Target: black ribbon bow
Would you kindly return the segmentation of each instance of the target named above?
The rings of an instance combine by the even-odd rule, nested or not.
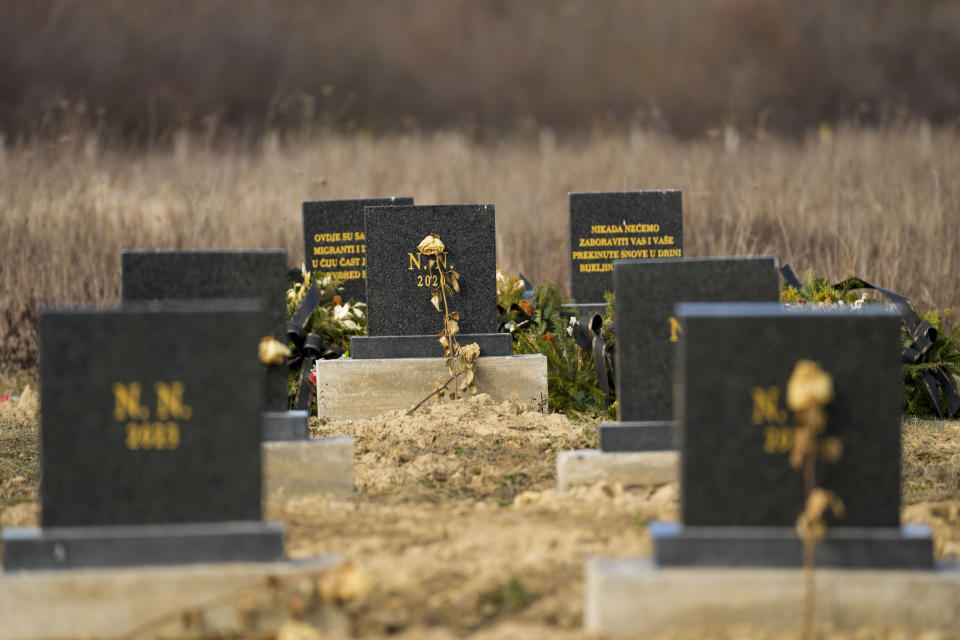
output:
[[[312,282],[309,289],[287,325],[287,337],[292,353],[287,363],[290,369],[300,368],[298,391],[294,403],[294,408],[300,410],[309,410],[311,398],[309,375],[318,359],[335,359],[343,356],[343,350],[331,345],[325,345],[322,336],[312,333],[307,333],[305,327],[310,318],[319,305],[321,292]]]
[[[897,310],[912,342],[903,348],[902,359],[905,364],[917,365],[928,362],[929,353],[937,339],[937,331],[930,323],[921,319],[906,297],[855,277],[851,277],[839,283],[832,285],[835,290],[848,291],[856,289],[872,289],[881,293]],[[939,367],[921,370],[921,379],[940,419],[952,417],[960,411],[960,396],[956,381],[944,365]],[[779,271],[787,284],[800,290],[803,286],[789,265],[784,265]],[[942,402],[941,393],[946,403]]]
[[[606,343],[601,334],[603,326],[603,320],[601,314],[594,314],[590,320],[589,331],[574,317],[570,317],[570,332],[576,345],[585,351],[592,353],[598,378],[598,385],[605,396],[605,407],[609,405],[615,385],[614,369],[615,363],[614,347]],[[612,322],[608,327],[613,329],[614,325]]]

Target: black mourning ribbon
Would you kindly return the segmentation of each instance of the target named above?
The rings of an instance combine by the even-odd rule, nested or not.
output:
[[[571,333],[576,345],[585,351],[592,353],[598,378],[598,384],[605,397],[605,407],[609,405],[615,385],[614,380],[614,368],[615,364],[614,347],[606,343],[601,334],[603,326],[602,315],[594,314],[591,318],[589,324],[589,330],[582,325],[579,320],[571,317],[570,321]],[[611,324],[607,326],[612,329],[615,325]]]
[[[530,324],[533,320],[532,316],[516,303],[512,303],[508,309],[504,309],[501,305],[497,305],[498,329],[498,333],[512,333],[517,329],[524,328]],[[510,312],[516,312],[516,322],[509,321]]]
[[[839,283],[832,285],[835,290],[846,291],[861,289],[872,289],[881,293],[897,310],[904,326],[910,335],[911,343],[903,348],[902,361],[906,364],[916,365],[926,363],[931,349],[937,339],[937,331],[930,323],[921,319],[906,297],[855,277],[851,277]],[[940,367],[921,370],[921,377],[939,418],[944,419],[956,415],[960,410],[960,396],[956,381],[944,365]],[[789,265],[784,265],[779,271],[787,284],[799,289],[803,286]],[[941,399],[941,392],[946,404]]]
[[[343,356],[343,350],[331,345],[325,345],[322,336],[312,333],[307,333],[305,327],[310,318],[319,305],[321,292],[312,282],[309,289],[287,325],[287,339],[292,348],[292,354],[288,360],[288,366],[292,369],[300,368],[298,391],[293,407],[298,410],[309,410],[311,398],[309,375],[318,359],[335,359]]]
[[[533,319],[532,315],[527,313],[519,304],[513,302],[508,309],[504,309],[501,305],[497,304],[498,333],[512,333],[517,329],[521,329],[529,326]],[[520,273],[519,278],[523,284],[524,290],[522,296],[525,300],[534,301],[534,286]],[[515,313],[516,321],[511,323],[509,319],[511,312]]]

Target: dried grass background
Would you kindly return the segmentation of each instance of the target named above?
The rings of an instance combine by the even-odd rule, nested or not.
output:
[[[960,304],[960,130],[909,122],[882,130],[843,126],[795,142],[766,136],[741,141],[734,130],[684,141],[641,129],[563,136],[546,129],[483,143],[455,131],[374,136],[330,131],[283,137],[268,133],[257,146],[239,145],[234,150],[182,131],[168,148],[143,153],[106,148],[96,129],[78,128],[55,141],[25,143],[0,151],[0,368],[32,368],[36,362],[35,314],[44,305],[105,304],[117,302],[120,292],[120,250],[127,248],[211,248],[284,247],[292,265],[302,261],[301,200],[408,194],[419,203],[492,203],[496,204],[498,263],[510,272],[521,271],[535,282],[550,280],[569,286],[568,191],[676,188],[683,190],[685,252],[687,256],[773,254],[799,271],[810,267],[833,279],[852,273],[905,294],[921,309]]]

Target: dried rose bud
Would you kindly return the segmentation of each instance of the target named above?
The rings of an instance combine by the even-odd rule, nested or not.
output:
[[[833,376],[820,367],[818,363],[807,360],[799,360],[796,365],[787,385],[787,404],[789,408],[795,411],[824,406],[830,403],[834,399]]]
[[[258,357],[263,364],[270,365],[276,365],[283,364],[287,358],[292,354],[287,347],[271,336],[268,336],[261,339],[258,346]]]
[[[427,255],[439,255],[443,253],[445,249],[444,244],[436,234],[431,233],[421,241],[417,248],[420,253]]]

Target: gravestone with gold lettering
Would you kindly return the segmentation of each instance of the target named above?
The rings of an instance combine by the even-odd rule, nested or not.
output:
[[[123,301],[164,301],[198,299],[253,298],[261,300],[263,307],[260,334],[254,344],[262,337],[270,335],[282,341],[286,340],[286,251],[279,249],[251,250],[126,250],[121,253]],[[264,372],[264,411],[285,411],[288,407],[286,367],[274,366]],[[245,344],[236,341],[232,348],[244,350]],[[215,331],[229,335],[230,328],[225,326]]]
[[[446,247],[436,260],[458,273],[460,291],[449,298],[449,309],[460,314],[458,341],[462,346],[475,342],[480,346],[480,356],[511,356],[512,340],[509,334],[497,333],[495,211],[493,205],[433,205],[426,206],[365,207],[368,336],[351,338],[351,355],[354,359],[441,357],[444,353],[437,336],[443,325],[442,317],[431,303],[431,292],[437,283],[436,271],[431,274],[429,267],[431,257],[419,253],[417,247],[427,235],[437,234]]]
[[[130,303],[117,310],[46,311],[40,316],[41,458],[41,528],[4,528],[4,566],[7,570],[178,564],[221,561],[272,561],[282,558],[282,526],[261,521],[261,367],[255,347],[263,326],[261,306],[255,299],[200,302]]]
[[[650,261],[615,261],[614,281],[616,292],[616,384],[618,403],[618,422],[600,424],[600,448],[604,451],[629,451],[668,450],[674,448],[673,375],[676,347],[683,337],[673,307],[680,302],[777,302],[779,294],[779,278],[775,256],[677,259]]]
[[[925,527],[900,526],[900,423],[902,404],[900,327],[897,314],[879,305],[857,310],[831,308],[793,309],[774,304],[684,304],[677,305],[675,314],[682,332],[676,373],[680,454],[681,523],[659,523],[651,527],[655,545],[654,559],[660,565],[802,566],[802,552],[795,525],[805,503],[804,473],[791,467],[789,460],[800,416],[786,407],[786,387],[798,360],[814,361],[832,377],[834,399],[827,407],[827,419],[818,450],[828,442],[840,458],[829,461],[821,454],[816,471],[815,486],[834,492],[845,506],[842,517],[827,513],[827,538],[817,546],[817,566],[930,569],[933,561],[930,533]]]
[[[650,190],[642,191],[569,193],[569,215],[571,254],[571,295],[582,313],[589,311],[603,312],[605,292],[613,291],[613,261],[618,260],[646,260],[683,257],[682,199],[680,190]]]
[[[343,289],[340,294],[344,300],[365,300],[365,278],[366,268],[364,216],[364,208],[368,206],[390,206],[413,205],[413,197],[393,197],[314,201],[303,201],[302,206],[302,216],[304,247],[304,259],[307,270],[317,274],[328,275],[343,282]]]

